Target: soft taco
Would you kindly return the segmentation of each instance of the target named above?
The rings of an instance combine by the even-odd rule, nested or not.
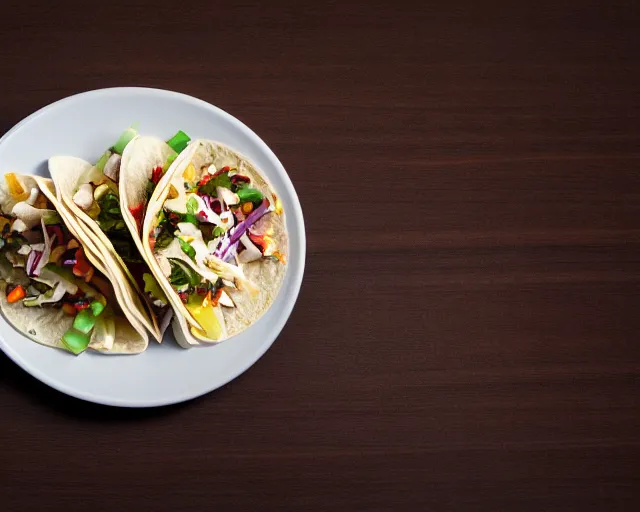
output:
[[[144,351],[148,344],[147,332],[126,309],[119,307],[123,298],[121,290],[113,287],[114,278],[102,260],[97,247],[91,240],[84,237],[77,223],[57,200],[51,180],[34,176],[20,176],[12,173],[5,176],[6,182],[0,188],[0,308],[7,321],[27,337],[43,345],[65,349],[77,355],[88,349],[110,354],[135,354]]]
[[[142,241],[151,269],[177,314],[173,325],[177,341],[184,347],[215,343],[236,335],[258,320],[276,298],[285,274],[288,243],[285,220],[280,201],[269,184],[249,160],[221,143],[196,139],[181,153],[158,184],[149,202],[143,226]]]
[[[129,289],[125,291],[125,307],[130,308],[132,313],[159,342],[173,312],[167,299],[150,271],[142,254],[142,244],[139,233],[148,200],[160,178],[190,140],[186,134],[179,132],[167,142],[151,137],[141,137],[130,127],[110,149],[106,151],[95,165],[75,157],[57,156],[49,159],[49,170],[56,186],[57,193],[64,204],[80,222],[81,228],[88,237],[96,237],[97,245],[105,258],[114,268],[113,272],[129,284]]]

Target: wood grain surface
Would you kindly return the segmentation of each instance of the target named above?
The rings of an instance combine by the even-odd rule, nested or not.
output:
[[[638,510],[640,503],[640,74],[639,49],[640,3],[620,2],[285,2],[265,2],[137,2],[125,7],[112,2],[34,5],[11,1],[2,3],[0,117],[3,132],[39,107],[73,93],[107,86],[140,85],[172,89],[197,96],[232,113],[255,130],[283,161],[300,196],[307,224],[308,254],[304,284],[295,311],[275,345],[251,370],[222,389],[185,405],[153,410],[117,410],[84,403],[51,391],[0,355],[0,510],[171,511],[419,511],[428,510],[545,511]]]

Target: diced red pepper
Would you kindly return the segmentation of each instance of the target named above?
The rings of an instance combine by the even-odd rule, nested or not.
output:
[[[163,167],[159,166],[154,169],[153,168],[151,180],[156,186],[158,184],[163,175]]]
[[[249,231],[247,231],[250,240],[256,245],[263,255],[269,255],[273,250],[273,239],[269,236],[265,234],[263,235],[257,235],[253,234]]]
[[[183,292],[178,292],[179,297],[183,303],[187,303],[188,301],[188,293],[185,291],[181,291]]]
[[[90,303],[88,300],[85,300],[78,302],[73,305],[76,310],[79,311],[84,309],[88,309],[90,307]]]
[[[198,186],[204,186],[207,182],[208,184],[209,180],[213,177],[208,173],[204,175],[198,183]]]
[[[144,211],[143,213],[144,206],[142,203],[134,207],[129,207],[129,211],[134,218],[139,233],[141,232],[142,228],[143,217]]]
[[[229,172],[230,171],[230,167],[228,166],[224,166],[224,167],[214,173],[212,177],[215,177],[225,172]]]
[[[14,303],[22,299],[26,296],[26,292],[23,286],[17,284],[7,295],[7,303]]]
[[[222,288],[218,288],[212,298],[210,295],[208,297],[212,307],[216,307],[218,304],[222,294]]]
[[[168,212],[167,214],[167,218],[172,225],[175,225],[181,221],[181,216],[178,214],[174,212]]]
[[[82,248],[77,248],[75,255],[76,263],[73,267],[72,271],[74,275],[84,278],[88,276],[93,273],[93,268],[85,258],[84,256],[84,252]]]

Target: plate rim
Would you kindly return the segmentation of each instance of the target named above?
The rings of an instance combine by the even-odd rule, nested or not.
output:
[[[135,399],[115,399],[101,396],[72,387],[48,376],[45,372],[35,369],[6,342],[2,333],[0,333],[0,349],[11,360],[30,375],[55,390],[78,399],[106,406],[133,408],[147,408],[173,405],[195,399],[222,387],[243,374],[259,360],[275,342],[293,312],[302,284],[306,261],[306,234],[303,211],[297,193],[285,168],[272,150],[251,128],[237,118],[219,107],[199,98],[183,93],[166,89],[147,87],[125,86],[94,89],[70,95],[45,105],[19,121],[0,138],[0,146],[13,134],[25,125],[44,114],[48,111],[65,103],[73,101],[79,97],[96,96],[113,93],[147,93],[161,96],[176,97],[200,107],[214,111],[245,133],[264,153],[282,177],[284,186],[291,199],[291,212],[287,212],[295,218],[299,227],[296,233],[300,241],[300,252],[294,256],[298,270],[291,275],[292,283],[291,288],[286,295],[279,294],[276,300],[283,300],[283,314],[279,316],[270,334],[239,370],[232,372],[231,376],[205,389],[195,393],[185,392],[167,400],[162,398],[141,400]]]

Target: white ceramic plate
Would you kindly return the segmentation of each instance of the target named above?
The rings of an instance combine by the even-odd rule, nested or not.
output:
[[[126,127],[136,122],[140,133],[154,135],[167,139],[181,128],[193,138],[210,138],[226,143],[251,159],[266,175],[283,201],[290,239],[287,274],[277,300],[261,319],[241,334],[216,346],[186,350],[178,347],[169,331],[162,345],[152,342],[145,353],[133,356],[107,356],[89,352],[77,357],[63,351],[42,346],[22,336],[0,316],[0,348],[15,362],[39,380],[65,393],[85,400],[114,406],[147,407],[166,405],[188,400],[216,389],[244,372],[266,352],[282,329],[292,310],[300,289],[305,261],[305,236],[302,212],[295,190],[281,163],[263,141],[245,125],[227,113],[199,99],[170,91],[142,88],[113,88],[87,92],[66,98],[41,109],[19,123],[0,139],[0,174],[15,172],[48,175],[46,160],[54,154],[71,154],[94,162]]]

